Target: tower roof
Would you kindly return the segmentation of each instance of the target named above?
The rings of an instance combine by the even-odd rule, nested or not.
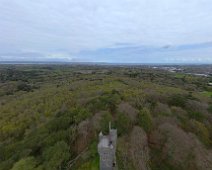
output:
[[[103,136],[99,142],[98,147],[101,148],[111,148],[111,145],[113,147],[111,144],[110,146],[110,141],[108,136]]]

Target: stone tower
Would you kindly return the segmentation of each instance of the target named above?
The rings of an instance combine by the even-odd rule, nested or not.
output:
[[[109,134],[107,135],[103,135],[102,132],[100,132],[99,137],[98,152],[100,156],[100,170],[114,170],[116,166],[116,160],[115,155],[116,149],[117,131],[116,129],[111,129],[111,125],[109,122]]]

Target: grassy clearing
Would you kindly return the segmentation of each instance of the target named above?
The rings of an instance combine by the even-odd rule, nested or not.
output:
[[[212,97],[212,92],[208,91],[205,91],[201,93],[203,95],[207,97]]]
[[[185,74],[177,73],[175,76],[175,78],[179,78],[180,79],[185,77]]]

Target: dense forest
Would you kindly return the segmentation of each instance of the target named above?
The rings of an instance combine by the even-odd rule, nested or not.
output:
[[[112,126],[118,130],[118,136],[116,157],[118,169],[125,170],[212,170],[212,85],[212,69],[212,65],[194,66],[183,66],[177,71],[171,71],[157,67],[144,66],[104,65],[46,65],[0,65],[0,170],[99,170],[99,157],[97,151],[98,135],[101,130],[105,135],[108,130],[108,122],[112,121]],[[192,73],[207,73],[207,76],[197,75]]]

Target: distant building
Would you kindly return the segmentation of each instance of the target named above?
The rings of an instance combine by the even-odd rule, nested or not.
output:
[[[115,158],[116,149],[117,131],[116,129],[111,129],[111,125],[109,123],[109,134],[107,135],[103,135],[102,132],[100,132],[99,137],[98,152],[100,156],[100,170],[115,170],[116,166],[116,156]]]

